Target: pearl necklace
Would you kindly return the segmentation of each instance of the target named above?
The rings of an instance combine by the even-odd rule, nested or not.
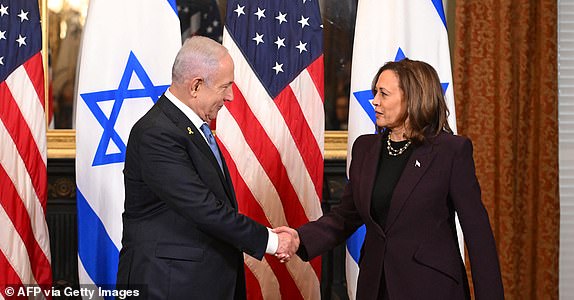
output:
[[[408,140],[408,141],[404,146],[399,149],[394,149],[391,144],[391,134],[389,133],[387,140],[387,146],[388,154],[395,157],[404,153],[408,148],[411,144],[411,140]]]

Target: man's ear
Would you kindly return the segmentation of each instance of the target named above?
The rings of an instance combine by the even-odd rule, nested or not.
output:
[[[199,77],[194,77],[189,81],[188,88],[188,92],[194,97],[196,96],[197,92],[200,88],[200,87],[203,83],[203,79]]]

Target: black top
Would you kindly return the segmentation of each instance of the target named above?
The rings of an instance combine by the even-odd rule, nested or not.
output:
[[[387,216],[390,206],[392,195],[395,187],[406,165],[414,147],[411,145],[401,154],[397,156],[390,156],[387,149],[387,139],[386,137],[382,139],[383,144],[372,195],[371,214],[374,220],[384,229]],[[399,149],[406,145],[407,141],[395,142],[391,141],[391,146],[395,149]]]
[[[373,189],[371,207],[371,214],[375,222],[376,222],[385,230],[385,224],[390,206],[392,195],[395,187],[409,159],[414,147],[412,144],[401,154],[396,156],[391,156],[387,148],[387,137],[382,139],[383,144],[377,169],[377,173]],[[389,299],[384,271],[384,265],[381,280],[378,299],[387,300]],[[406,145],[408,141],[395,142],[391,141],[392,148],[399,149]]]

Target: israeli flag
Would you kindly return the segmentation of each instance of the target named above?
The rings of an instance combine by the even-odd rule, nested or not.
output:
[[[171,67],[181,44],[180,27],[175,0],[121,0],[90,0],[80,53],[76,105],[76,163],[79,275],[80,284],[92,284],[109,287],[115,286],[122,232],[122,213],[124,209],[124,185],[123,172],[127,139],[133,124],[148,111],[168,87],[171,81]]]
[[[352,146],[357,137],[364,134],[371,134],[375,132],[375,117],[371,87],[372,80],[378,69],[386,62],[400,60],[406,57],[410,59],[426,61],[436,69],[441,81],[450,113],[449,118],[449,125],[456,133],[456,123],[450,57],[446,21],[442,0],[360,0],[358,5],[352,64],[351,88],[348,129],[347,168],[347,176],[351,158]],[[347,257],[346,270],[349,299],[355,299],[358,268],[359,253],[364,240],[365,227],[361,227],[347,242]],[[459,227],[459,242],[462,246],[462,235]]]

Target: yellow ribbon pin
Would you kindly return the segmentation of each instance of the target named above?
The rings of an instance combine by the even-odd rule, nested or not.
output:
[[[191,135],[194,134],[194,133],[190,127],[187,127],[188,133],[189,134]]]

